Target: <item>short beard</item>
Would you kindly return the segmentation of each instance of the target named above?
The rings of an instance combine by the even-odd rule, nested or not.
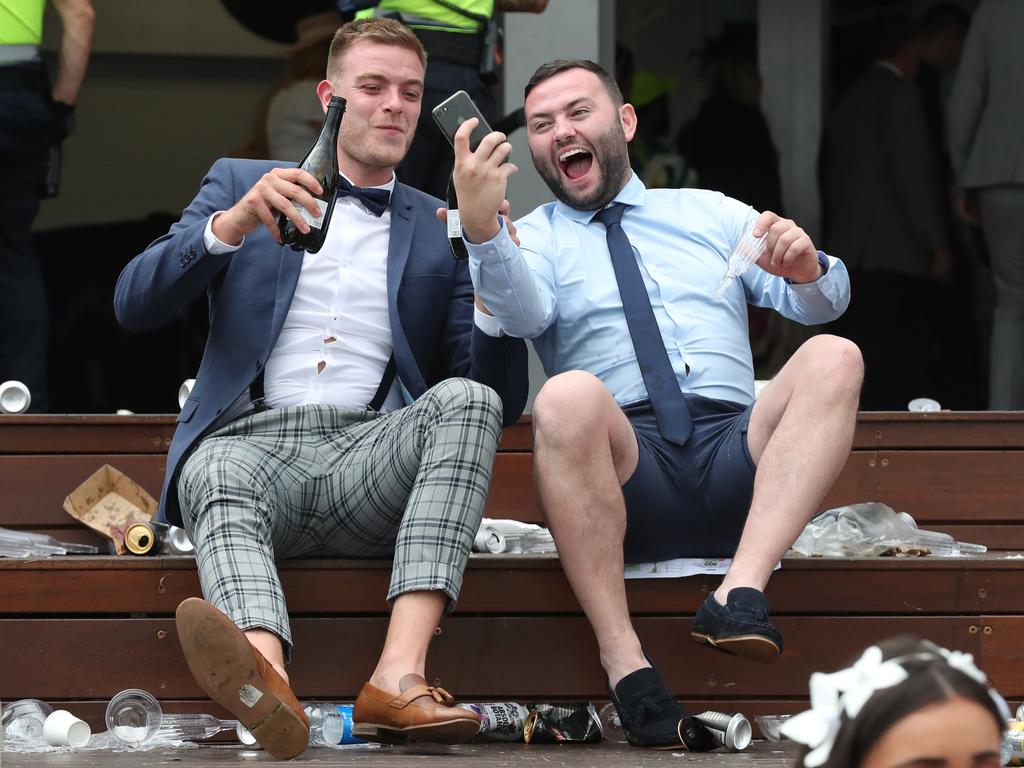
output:
[[[595,162],[600,161],[601,183],[588,197],[574,196],[565,187],[557,161],[553,164],[534,156],[533,160],[535,168],[556,198],[563,203],[577,210],[598,210],[611,202],[625,184],[631,172],[626,139],[621,125],[617,120],[611,128],[596,138],[592,148]]]

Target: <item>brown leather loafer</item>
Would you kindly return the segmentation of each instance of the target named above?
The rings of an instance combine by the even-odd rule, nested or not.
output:
[[[290,759],[302,753],[308,745],[309,733],[308,719],[289,686],[262,654],[250,643],[243,633],[223,612],[204,600],[189,598],[180,603],[176,611],[176,623],[179,640],[190,670],[197,683],[210,698],[228,710],[248,729],[267,752],[279,759]]]
[[[388,743],[401,743],[412,741],[452,744],[465,742],[479,733],[480,719],[475,713],[455,706],[455,698],[442,688],[427,685],[426,680],[418,675],[408,674],[400,680],[401,693],[396,695],[365,682],[355,703],[353,713],[353,735],[372,741]]]

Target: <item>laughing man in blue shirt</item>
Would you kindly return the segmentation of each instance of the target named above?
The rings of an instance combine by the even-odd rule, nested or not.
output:
[[[556,197],[511,226],[498,215],[514,165],[506,162],[511,148],[501,133],[490,133],[472,153],[467,142],[475,120],[466,121],[457,135],[455,178],[473,282],[482,300],[507,334],[532,339],[549,377],[536,399],[533,411],[536,482],[565,572],[595,632],[611,695],[632,745],[709,747],[708,734],[685,714],[650,663],[630,622],[623,578],[624,563],[699,556],[734,556],[731,569],[696,615],[691,637],[721,650],[762,661],[774,661],[784,645],[763,592],[772,570],[809,521],[844,465],[851,446],[863,369],[860,351],[846,339],[819,334],[801,346],[755,402],[746,306],[771,306],[786,317],[809,325],[833,320],[846,309],[850,294],[848,274],[840,260],[817,251],[808,235],[792,221],[707,190],[647,190],[628,164],[627,145],[638,126],[634,108],[624,102],[614,80],[594,62],[559,60],[540,67],[525,88],[527,129],[533,163]],[[756,237],[767,233],[765,249],[755,265],[715,298],[729,255],[751,224]]]

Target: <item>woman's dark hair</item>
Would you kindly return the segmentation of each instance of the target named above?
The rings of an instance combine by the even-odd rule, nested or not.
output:
[[[991,715],[1001,733],[1005,726],[1002,713],[990,694],[987,686],[949,665],[933,644],[913,637],[899,636],[877,644],[886,660],[904,657],[900,663],[908,673],[908,677],[899,684],[876,691],[864,705],[857,717],[851,720],[844,716],[828,759],[821,768],[859,768],[872,749],[886,731],[901,719],[927,706],[957,697],[976,703]],[[797,766],[803,767],[802,755]]]

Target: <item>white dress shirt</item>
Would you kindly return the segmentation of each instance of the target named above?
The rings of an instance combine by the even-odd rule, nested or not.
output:
[[[368,407],[380,383],[393,348],[387,296],[387,260],[391,223],[390,208],[378,217],[367,211],[358,199],[348,196],[337,198],[325,242],[317,254],[304,253],[299,279],[279,336],[266,363],[263,382],[267,405],[277,408],[311,404],[329,404],[361,409]],[[209,253],[227,253],[241,248],[223,243],[213,234],[212,224],[219,212],[210,217],[204,233],[204,244]],[[248,392],[243,394],[221,419],[225,423],[252,408]],[[385,413],[405,404],[396,378],[381,409]],[[500,334],[496,319],[475,311],[477,325],[492,337]],[[394,192],[395,176],[379,188]]]

